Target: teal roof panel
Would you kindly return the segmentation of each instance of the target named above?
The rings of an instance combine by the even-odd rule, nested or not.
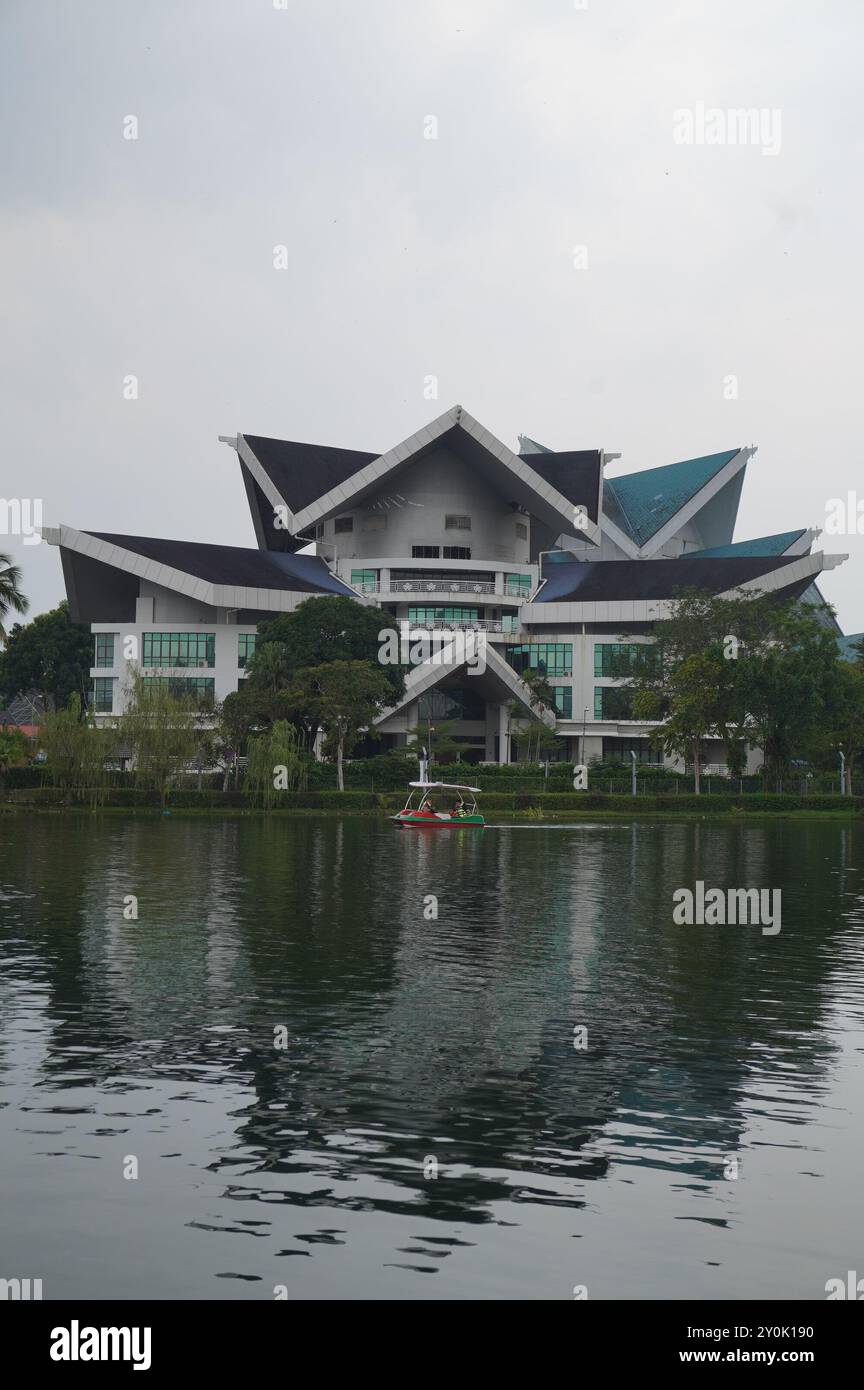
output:
[[[864,643],[864,633],[859,633],[846,636],[839,636],[837,640],[841,658],[848,661],[853,662],[859,659],[859,653],[853,649],[859,644]]]
[[[805,532],[803,528],[798,530],[755,538],[726,545],[687,552],[688,558],[718,558],[740,556],[769,556],[785,554],[788,550]]]
[[[604,480],[604,512],[639,547],[649,540],[728,463],[741,451],[738,448]]]

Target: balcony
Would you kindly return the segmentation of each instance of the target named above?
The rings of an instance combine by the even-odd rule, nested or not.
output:
[[[412,633],[438,632],[479,631],[492,635],[499,635],[508,641],[520,642],[525,640],[524,636],[509,627],[504,620],[442,621],[411,623],[409,628]]]
[[[385,594],[392,596],[407,594],[434,595],[433,594],[484,596],[501,595],[525,602],[529,600],[529,591],[506,584],[498,586],[493,582],[453,579],[434,579],[417,578],[410,580],[401,579],[380,583],[367,582],[354,586],[364,594]]]

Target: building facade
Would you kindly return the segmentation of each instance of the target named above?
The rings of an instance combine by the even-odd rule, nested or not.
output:
[[[604,473],[612,457],[601,450],[551,451],[522,435],[515,453],[458,405],[385,453],[354,451],[239,434],[221,439],[236,451],[258,545],[256,549],[79,530],[63,525],[42,532],[60,551],[73,620],[90,623],[94,635],[93,708],[105,720],[121,712],[132,669],[210,702],[221,700],[242,682],[260,622],[294,609],[311,595],[340,594],[381,610],[382,631],[436,634],[435,653],[411,666],[403,701],[377,720],[385,746],[404,745],[418,726],[450,720],[467,761],[509,762],[519,756],[524,720],[536,715],[526,677],[539,672],[555,690],[555,712],[539,712],[551,735],[545,755],[575,761],[661,758],[647,743],[651,726],[631,717],[620,663],[636,656],[679,589],[696,587],[718,595],[744,590],[806,599],[840,635],[815,583],[822,572],[846,558],[812,551],[817,532],[800,529],[738,543],[732,541],[745,471],[755,449],[739,448],[612,478]],[[705,750],[708,765],[725,761],[720,745]]]

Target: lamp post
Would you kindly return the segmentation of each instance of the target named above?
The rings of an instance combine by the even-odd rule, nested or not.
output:
[[[637,761],[636,754],[631,748],[630,754],[632,762],[631,769],[631,793],[634,798],[637,794]]]
[[[845,765],[846,761],[844,752],[838,749],[840,761],[840,796],[845,795],[846,787]]]
[[[581,756],[581,761],[583,765],[586,765],[585,755],[586,733],[586,724],[588,712],[588,708],[586,706],[583,710],[583,726],[582,733]]]

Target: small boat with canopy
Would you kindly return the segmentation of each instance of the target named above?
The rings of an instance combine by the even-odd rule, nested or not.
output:
[[[409,794],[404,808],[391,819],[401,826],[423,828],[436,828],[483,827],[486,823],[477,806],[476,795],[481,789],[465,785],[440,782],[419,781],[409,783]]]

